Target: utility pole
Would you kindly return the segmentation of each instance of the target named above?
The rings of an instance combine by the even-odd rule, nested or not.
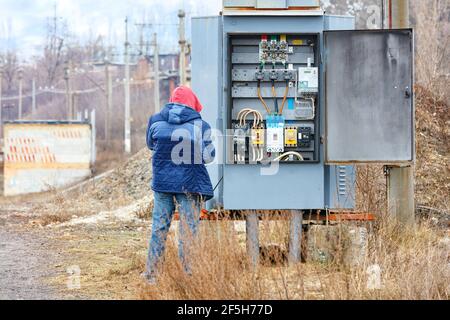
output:
[[[32,115],[33,119],[36,113],[36,82],[34,77],[32,80]]]
[[[112,79],[110,74],[109,65],[109,61],[106,57],[104,61],[105,68],[105,72],[106,94],[106,104],[105,125],[105,134],[104,132],[106,144],[107,145],[109,146],[110,134],[110,114],[112,110]]]
[[[179,71],[180,85],[185,85],[186,83],[186,54],[185,56],[186,49],[185,28],[185,14],[184,10],[179,10],[178,14],[179,22],[179,44],[180,48],[179,65]]]
[[[125,109],[124,122],[125,120],[124,127],[124,150],[126,154],[131,154],[131,141],[130,118],[130,79],[129,58],[129,54],[128,50],[130,45],[128,41],[128,17],[126,17],[125,22],[125,45],[124,43],[125,48],[124,53],[125,75],[124,87],[125,97]]]
[[[75,120],[76,118],[76,110],[78,93],[76,91],[71,93],[71,120]]]
[[[2,112],[3,108],[2,103],[2,91],[3,73],[3,66],[0,62],[0,138],[2,135]]]
[[[389,20],[389,28],[394,29],[409,28],[409,0],[388,0]]]
[[[67,118],[68,120],[72,120],[74,115],[73,116],[72,98],[72,94],[70,76],[70,64],[68,60],[64,63],[66,64],[64,70],[64,77],[66,84],[66,100]]]
[[[386,14],[387,10],[386,9],[387,5],[387,1],[390,1],[388,0],[380,0],[381,2],[381,29],[386,29]]]
[[[414,184],[414,165],[409,165],[407,166],[386,166],[387,180],[387,200],[389,216],[395,221],[404,226],[414,226],[415,222]],[[387,9],[388,13],[388,26],[395,29],[402,28],[409,28],[409,0],[388,0],[388,5]]]
[[[154,69],[154,113],[158,113],[160,110],[160,89],[159,68],[159,52],[157,38],[157,33],[153,33],[153,41],[152,43],[154,51],[153,50],[154,61],[153,59]]]
[[[19,88],[19,92],[18,111],[18,119],[21,120],[22,118],[22,100],[23,80],[23,69],[20,68],[18,72]]]

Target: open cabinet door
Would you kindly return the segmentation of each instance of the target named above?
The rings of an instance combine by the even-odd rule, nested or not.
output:
[[[222,77],[217,76],[223,74],[222,65],[222,53],[223,49],[222,28],[222,17],[196,17],[192,18],[191,32],[192,32],[191,87],[205,107],[202,111],[202,118],[209,123],[213,131],[218,132],[222,132],[221,110],[222,102]],[[212,209],[217,203],[221,203],[222,182],[222,173],[220,165],[224,160],[220,158],[206,166],[213,186],[215,187],[213,199],[206,202],[206,209]],[[224,153],[219,149],[221,145],[218,141],[220,137],[215,136],[214,143],[217,149],[216,152],[217,158]]]
[[[345,163],[371,163],[400,164],[414,161],[414,115],[413,92],[413,30],[354,30],[350,31],[324,31],[325,95],[325,126],[325,152],[326,162],[330,164]]]

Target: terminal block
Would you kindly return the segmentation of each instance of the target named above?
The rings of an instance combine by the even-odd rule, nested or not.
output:
[[[256,70],[254,80],[259,81],[288,81],[292,82],[295,80],[296,74],[296,70],[290,69],[273,69],[269,70]]]
[[[259,45],[259,62],[262,64],[271,63],[275,64],[278,63],[285,64],[288,62],[289,46],[285,36],[281,35],[279,42],[276,36],[271,36],[270,42],[267,38],[267,36],[263,36]]]

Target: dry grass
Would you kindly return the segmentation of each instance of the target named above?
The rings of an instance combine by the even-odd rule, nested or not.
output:
[[[38,214],[36,220],[31,220],[31,224],[34,225],[45,226],[53,224],[62,223],[68,221],[72,218],[71,214],[65,210],[68,201],[63,195],[58,193],[54,191],[51,191],[53,195],[53,199],[52,203],[53,205],[51,210],[45,210],[47,206],[42,203],[38,203],[33,205],[33,211]]]
[[[169,240],[167,250],[157,286],[140,285],[140,298],[145,299],[448,299],[450,291],[449,244],[442,233],[433,229],[426,223],[422,223],[414,230],[403,230],[398,226],[387,225],[381,219],[369,234],[369,245],[367,257],[361,265],[350,268],[337,259],[325,264],[308,262],[289,266],[286,261],[286,254],[272,256],[269,263],[254,269],[248,261],[237,233],[227,222],[213,223],[202,229],[192,255],[193,274],[189,276],[183,270],[177,255],[177,249],[174,241]],[[373,277],[370,271],[376,264],[380,269],[379,285],[374,288],[369,287]],[[284,226],[278,226],[275,233],[285,234]],[[283,246],[279,246],[275,253],[284,252]]]
[[[62,223],[70,220],[71,219],[71,215],[64,213],[54,213],[56,214],[49,213],[45,213],[41,215],[40,215],[37,221],[33,221],[42,226],[45,226],[58,223]]]
[[[168,246],[158,288],[154,290],[147,290],[142,288],[141,297],[151,299],[255,299],[262,298],[263,291],[259,286],[258,275],[251,272],[235,233],[231,232],[226,223],[208,223],[207,228],[202,228],[201,237],[192,250],[192,276],[186,276],[178,258],[178,252],[172,237],[168,240]]]

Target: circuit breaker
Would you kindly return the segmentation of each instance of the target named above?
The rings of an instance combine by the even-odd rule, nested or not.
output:
[[[229,123],[231,132],[228,144],[230,150],[227,164],[255,164],[274,161],[303,164],[319,161],[318,148],[319,139],[317,134],[318,116],[319,69],[316,63],[319,49],[317,36],[302,34],[250,34],[229,36],[232,59],[229,72],[232,89],[230,93]]]

